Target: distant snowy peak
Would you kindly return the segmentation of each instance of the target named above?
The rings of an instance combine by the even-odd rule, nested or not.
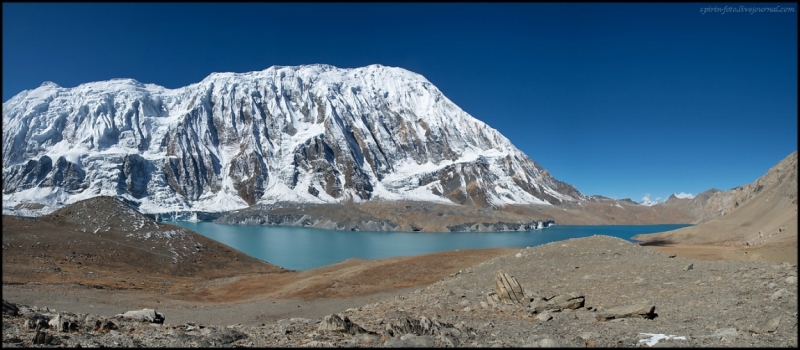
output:
[[[650,198],[650,194],[646,193],[642,200],[639,204],[641,205],[648,206],[652,206],[658,204],[662,202],[661,197],[658,197],[653,200]]]
[[[681,192],[682,193],[676,194],[673,193],[672,195],[679,199],[691,199],[695,197],[694,194]]]
[[[25,203],[39,203],[51,208],[100,195],[118,196],[145,212],[186,211],[222,211],[242,208],[253,204],[286,201],[325,203],[376,200],[421,200],[469,205],[548,204],[587,199],[572,186],[558,181],[494,129],[464,112],[421,75],[399,68],[374,65],[348,70],[320,64],[288,67],[274,66],[262,71],[243,73],[213,73],[198,83],[173,90],[127,78],[88,83],[69,89],[46,83],[33,90],[24,91],[3,104],[3,188],[4,210]]]

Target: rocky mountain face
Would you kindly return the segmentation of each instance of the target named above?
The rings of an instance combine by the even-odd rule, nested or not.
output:
[[[658,240],[678,244],[712,244],[746,248],[752,252],[751,258],[756,259],[756,247],[765,247],[772,250],[789,247],[793,254],[789,261],[797,261],[797,152],[795,151],[775,165],[764,175],[752,183],[729,190],[715,193],[707,199],[700,216],[697,220],[700,224],[673,231],[649,235],[635,236],[634,239],[646,241]]]
[[[656,206],[672,207],[686,210],[692,214],[696,219],[693,223],[701,223],[710,220],[711,214],[706,212],[706,205],[709,199],[710,198],[721,191],[717,189],[711,189],[697,195],[693,198],[677,198],[674,194],[669,197],[667,201],[657,204]]]
[[[794,178],[794,190],[787,188],[779,192],[786,196],[792,196],[791,200],[796,204],[797,191],[796,186],[797,152],[795,151],[770,169],[766,174],[762,176],[752,183],[737,187],[727,191],[717,191],[707,199],[698,218],[697,223],[704,223],[724,216],[729,214],[755,197],[760,193],[764,191],[774,191],[776,187],[781,187],[792,186],[791,179]]]
[[[402,69],[375,65],[353,69],[341,69],[326,65],[272,67],[263,71],[244,73],[215,73],[198,83],[174,90],[129,79],[89,83],[66,89],[51,83],[21,93],[3,104],[3,187],[4,213],[35,203],[45,206],[40,212],[48,212],[69,203],[99,195],[115,195],[146,213],[189,210],[216,212],[243,208],[254,204],[284,201],[318,203],[411,200],[486,206],[510,204],[549,204],[586,199],[575,187],[559,181],[515,147],[500,133],[460,109],[422,76]]]

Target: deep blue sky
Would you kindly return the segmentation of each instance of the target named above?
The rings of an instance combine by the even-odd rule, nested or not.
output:
[[[49,80],[67,88],[92,81],[126,77],[175,89],[199,81],[213,72],[242,72],[266,69],[271,66],[325,63],[340,67],[358,67],[375,63],[401,67],[423,75],[466,112],[496,128],[555,177],[573,185],[584,193],[639,200],[648,192],[653,199],[681,192],[696,194],[713,187],[724,190],[751,182],[797,148],[797,4],[546,4],[356,4],[13,4],[3,3],[3,101]],[[794,13],[701,13],[701,7],[792,7]]]

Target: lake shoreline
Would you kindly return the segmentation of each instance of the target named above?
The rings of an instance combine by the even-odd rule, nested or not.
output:
[[[382,232],[330,230],[308,227],[260,225],[231,225],[208,222],[170,222],[169,224],[180,226],[237,249],[255,258],[292,270],[304,270],[333,264],[351,258],[376,259],[400,256],[409,256],[462,249],[503,248],[524,248],[567,239],[585,237],[599,234],[612,236],[628,240],[636,234],[661,232],[689,226],[685,224],[653,225],[553,225],[541,230],[518,232],[511,231],[501,232]]]

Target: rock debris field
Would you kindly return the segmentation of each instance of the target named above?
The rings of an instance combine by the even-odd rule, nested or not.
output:
[[[593,236],[545,244],[488,260],[454,274],[431,285],[406,294],[335,313],[319,319],[291,318],[260,325],[235,325],[190,323],[172,324],[169,316],[152,309],[120,311],[119,315],[90,315],[50,309],[45,305],[34,306],[16,305],[13,300],[3,300],[3,347],[55,346],[82,347],[220,347],[224,346],[287,347],[651,347],[797,347],[797,265],[786,263],[693,260],[671,257],[620,239],[606,236]]]

